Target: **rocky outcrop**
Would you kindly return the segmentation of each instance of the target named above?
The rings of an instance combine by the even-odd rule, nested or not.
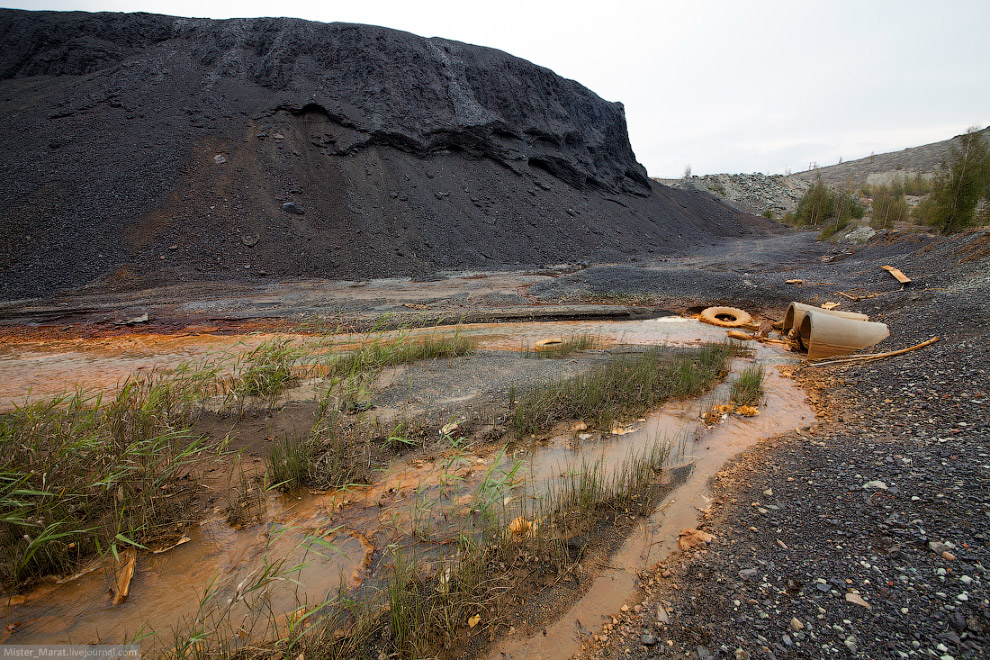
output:
[[[369,26],[284,19],[206,20],[142,14],[89,14],[0,10],[0,107],[5,117],[0,167],[5,183],[0,193],[0,296],[35,296],[96,281],[111,286],[175,279],[310,276],[339,278],[428,273],[441,269],[495,267],[584,259],[620,259],[632,254],[673,251],[711,235],[738,235],[764,226],[698,194],[665,190],[650,182],[630,147],[621,104],[606,102],[578,83],[500,51]]]

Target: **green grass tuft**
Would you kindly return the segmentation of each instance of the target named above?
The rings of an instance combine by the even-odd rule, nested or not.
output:
[[[292,366],[305,355],[305,348],[297,346],[293,346],[289,338],[277,337],[266,341],[241,356],[241,361],[235,368],[235,389],[239,394],[262,397],[268,399],[273,403],[284,391],[293,385],[296,380],[292,373]]]
[[[592,421],[601,428],[610,429],[613,423],[624,417],[640,415],[669,399],[700,394],[725,376],[729,359],[736,349],[724,344],[711,344],[681,354],[660,348],[654,348],[633,356],[620,356],[608,364],[576,377],[545,382],[518,399],[513,414],[513,425],[518,435],[543,431],[559,421],[574,418]]]
[[[118,547],[141,544],[174,535],[177,526],[189,521],[181,496],[187,485],[182,478],[206,447],[205,440],[190,431],[195,404],[215,386],[215,370],[184,365],[168,376],[159,373],[129,378],[111,399],[80,391],[24,406],[0,417],[0,583],[14,586],[32,578],[68,572],[97,553],[116,552]]]
[[[598,346],[599,342],[598,338],[592,335],[583,334],[563,338],[559,343],[552,343],[538,349],[534,349],[526,352],[526,357],[547,358],[553,358],[562,356],[584,350],[589,350]]]
[[[762,365],[754,365],[743,370],[732,383],[730,398],[731,402],[738,406],[746,405],[756,407],[761,403],[764,394],[763,383],[765,372]]]

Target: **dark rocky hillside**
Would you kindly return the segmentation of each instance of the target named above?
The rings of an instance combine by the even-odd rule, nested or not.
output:
[[[284,19],[206,20],[143,14],[91,14],[0,10],[0,137],[0,299],[41,296],[89,284],[112,288],[185,280],[309,277],[349,278],[404,275],[427,276],[441,269],[499,268],[585,260],[610,261],[675,252],[710,238],[776,230],[774,225],[736,211],[700,193],[669,189],[650,181],[631,150],[621,104],[606,102],[579,84],[500,51],[369,26]]]

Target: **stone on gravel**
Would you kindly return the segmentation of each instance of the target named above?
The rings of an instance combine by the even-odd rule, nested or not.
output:
[[[286,202],[281,205],[282,210],[288,213],[299,215],[303,215],[305,213],[304,209],[300,206],[293,202]]]
[[[850,592],[845,594],[845,600],[850,603],[852,603],[870,609],[873,607],[868,603],[859,595],[855,593]]]
[[[946,551],[950,549],[950,546],[942,542],[932,541],[928,543],[928,548],[932,551],[937,554],[941,554]]]
[[[860,226],[844,235],[840,240],[841,243],[852,244],[862,244],[867,242],[875,236],[877,232],[868,226]]]
[[[739,570],[739,576],[744,580],[750,580],[754,578],[758,575],[758,570],[754,568],[750,568],[746,569]]]
[[[698,547],[702,547],[714,540],[714,536],[701,530],[695,529],[682,529],[679,535],[678,542],[678,546],[682,552],[692,550]]]
[[[790,626],[795,632],[799,632],[804,630],[805,626],[797,617],[793,617],[790,622]]]
[[[640,643],[647,647],[651,647],[656,645],[657,641],[656,637],[651,634],[643,634],[640,638]]]

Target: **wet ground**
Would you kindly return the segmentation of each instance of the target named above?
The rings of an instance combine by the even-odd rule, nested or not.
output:
[[[663,555],[683,524],[690,526],[710,475],[730,456],[768,434],[809,423],[812,416],[799,390],[771,367],[792,359],[788,354],[759,345],[754,359],[771,366],[766,404],[758,418],[730,418],[710,431],[699,419],[719,394],[668,404],[663,410],[608,434],[561,432],[546,441],[518,444],[508,456],[497,453],[498,444],[469,442],[433,445],[426,452],[395,460],[367,486],[355,486],[339,491],[255,495],[264,523],[232,526],[226,507],[216,506],[199,525],[185,532],[186,543],[156,552],[140,553],[129,599],[115,607],[107,597],[112,572],[99,562],[63,583],[47,584],[14,597],[5,619],[13,626],[9,640],[21,643],[87,643],[123,640],[155,631],[159,637],[202,615],[200,602],[208,592],[219,600],[235,598],[239,584],[250,581],[267,561],[306,566],[292,573],[293,586],[272,590],[271,607],[279,615],[317,604],[345,589],[376,587],[387,562],[384,549],[397,546],[427,557],[469,525],[480,482],[493,472],[508,472],[516,460],[523,463],[510,498],[544,498],[561,475],[599,461],[606,471],[615,471],[628,456],[658,441],[672,446],[671,469],[686,465],[693,475],[675,491],[666,505],[616,554],[612,571],[593,583],[575,611],[588,622],[607,612],[634,587],[636,572]],[[396,414],[455,418],[460,413],[505,408],[509,385],[525,387],[554,375],[577,373],[616,354],[659,344],[682,348],[724,339],[726,331],[680,317],[670,316],[641,321],[591,321],[467,324],[412,332],[460,334],[478,341],[478,351],[469,357],[429,361],[389,370],[379,381],[374,417]],[[53,395],[67,382],[110,392],[133,370],[163,369],[180,361],[251,349],[270,335],[128,335],[103,338],[37,341],[5,346],[0,359],[5,405]],[[313,402],[320,390],[319,379],[306,379],[286,397],[285,408],[263,420],[216,422],[214,434],[234,435],[233,445],[244,447],[248,470],[265,454],[275,429],[312,422]],[[543,338],[594,336],[594,348],[557,359],[536,359],[531,350]],[[549,637],[561,648],[576,648],[581,633],[562,618]],[[373,335],[347,334],[334,337],[335,350],[350,351]],[[298,344],[313,341],[309,334],[291,335]],[[384,341],[398,333],[380,332],[372,336]]]
[[[287,283],[270,290],[271,300],[258,301],[259,291],[231,288],[218,297],[175,288],[150,297],[85,298],[0,306],[0,385],[5,406],[69,386],[75,378],[97,388],[113,388],[130,369],[249,346],[264,339],[256,331],[290,330],[301,341],[312,341],[314,320],[362,330],[388,312],[396,322],[465,318],[463,329],[481,340],[474,368],[458,369],[456,360],[407,365],[393,371],[376,401],[382,413],[406,409],[446,418],[461,409],[482,410],[507,397],[507,373],[533,383],[544,373],[573,374],[613,353],[664,336],[683,345],[725,332],[687,322],[661,318],[703,304],[737,304],[779,319],[787,301],[842,301],[839,290],[873,294],[841,308],[864,312],[891,325],[892,337],[877,349],[899,348],[939,334],[943,341],[898,360],[816,370],[803,389],[770,368],[767,408],[758,418],[730,418],[710,431],[697,428],[697,402],[677,402],[633,425],[633,434],[585,438],[586,447],[614,452],[673,427],[692,472],[612,557],[597,564],[589,595],[550,617],[522,620],[500,631],[491,657],[569,657],[573,652],[653,657],[658,639],[670,654],[693,658],[738,657],[737,646],[755,657],[814,657],[848,652],[853,657],[954,657],[976,657],[987,627],[985,490],[985,387],[980,386],[986,332],[969,321],[986,315],[985,234],[938,241],[925,236],[881,237],[860,253],[795,236],[722,246],[721,252],[646,265],[615,265],[527,274],[473,274],[425,283],[402,281],[333,284]],[[346,556],[322,560],[337,573],[334,579],[308,577],[318,594],[342,583],[370,584],[381,545],[411,534],[419,484],[451,508],[448,519],[471,505],[463,498],[494,461],[494,451],[478,446],[465,451],[441,447],[396,461],[380,482],[346,493],[306,493],[300,499],[270,498],[265,503],[275,529],[287,529],[280,551],[300,552],[298,540],[320,536],[346,550]],[[171,556],[183,558],[179,591],[187,595],[219,566],[243,576],[271,539],[258,526],[233,529],[218,514],[187,536],[194,540],[159,555],[141,555],[132,593],[116,623],[86,611],[109,612],[103,570],[11,600],[8,617],[14,635],[85,639],[103,624],[111,637],[131,629],[155,600],[154,587],[169,584]],[[897,576],[874,593],[869,568],[857,588],[880,614],[820,600],[815,580],[857,579],[863,562]],[[539,339],[575,332],[601,336],[600,348],[559,360],[529,360],[524,351]],[[530,469],[549,475],[573,452],[574,434],[565,432],[551,442],[523,450]],[[707,553],[670,554],[680,529],[700,524],[717,536]],[[867,475],[891,484],[897,475],[914,489],[859,501]],[[759,566],[767,584],[799,582],[804,589],[761,592],[738,572]],[[843,556],[834,555],[836,530],[878,528],[879,548],[859,548],[854,533],[839,534]],[[834,639],[787,631],[791,614],[819,622]],[[803,397],[808,392],[827,421],[799,434],[784,432],[814,423]],[[891,262],[916,280],[906,291],[879,268]],[[74,594],[75,609],[51,610],[52,588]],[[953,564],[928,550],[928,542],[951,543],[960,563]],[[295,406],[313,405],[315,382],[300,388]],[[761,347],[756,358],[778,364],[792,356]],[[784,503],[763,492],[786,493],[796,480],[804,490]],[[132,326],[115,324],[148,311],[150,321]],[[930,618],[909,621],[897,612],[917,608]],[[188,612],[193,600],[169,597],[164,602]],[[532,319],[543,323],[498,325],[470,322]],[[970,599],[949,604],[940,594],[960,591]],[[827,484],[829,496],[821,500],[807,483]],[[761,513],[765,498],[788,513]],[[278,302],[281,295],[295,289],[299,305]],[[383,500],[375,484],[400,484]],[[223,298],[214,310],[189,300]],[[261,441],[246,454],[256,462],[265,448]],[[465,490],[445,489],[442,480],[463,482]],[[730,471],[719,471],[724,462],[742,452]],[[262,439],[269,422],[253,417]],[[381,525],[380,508],[390,510],[390,525]],[[364,298],[342,312],[351,293]],[[809,501],[816,507],[814,520],[803,513]],[[82,618],[72,635],[67,616]],[[708,589],[715,582],[731,585],[730,591]],[[969,587],[956,589],[956,570]],[[774,638],[763,628],[780,627]]]

